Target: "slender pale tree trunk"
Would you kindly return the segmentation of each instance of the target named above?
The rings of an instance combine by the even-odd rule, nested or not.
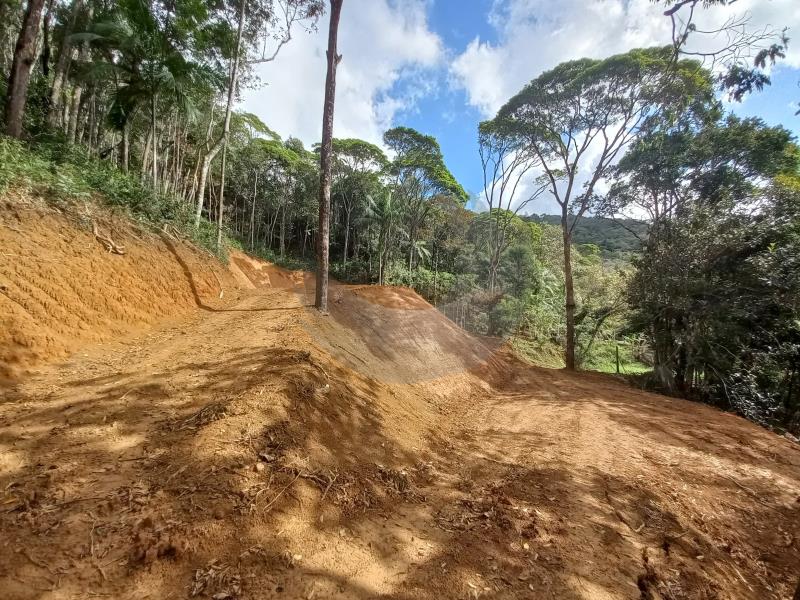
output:
[[[575,305],[574,286],[571,261],[571,237],[568,208],[565,204],[562,208],[562,219],[561,219],[563,239],[565,291],[566,334],[565,353],[565,365],[568,370],[574,370],[576,366],[575,359]]]
[[[70,39],[72,33],[83,5],[83,0],[74,0],[70,11],[70,15],[64,26],[63,37],[59,46],[58,56],[54,74],[53,83],[50,92],[50,98],[48,110],[48,119],[52,127],[59,127],[63,110],[63,89],[71,60],[72,49]]]
[[[14,20],[14,12],[18,7],[14,6],[9,0],[0,0],[0,72],[5,72],[10,65],[11,56],[5,52],[12,34],[12,29],[11,24]]]
[[[223,143],[222,156],[221,174],[217,220],[217,229],[216,246],[218,252],[220,250],[222,243],[223,222],[224,204],[224,196],[227,154],[227,140]]]
[[[241,46],[245,16],[245,9],[247,2],[242,1],[240,9],[235,52],[230,69],[229,85],[223,131],[220,137],[203,158],[200,176],[195,219],[195,227],[199,227],[203,206],[206,182],[211,163],[222,148],[228,137],[235,92],[238,80]]]
[[[24,114],[31,69],[36,55],[36,44],[42,16],[44,0],[29,0],[23,17],[22,26],[15,47],[7,88],[7,95],[4,110],[6,132],[10,137],[18,138],[22,136]]]
[[[122,138],[122,159],[123,169],[126,173],[129,171],[130,136],[130,129],[132,122],[131,116],[126,121],[123,127]]]
[[[343,269],[347,264],[348,251],[349,243],[349,232],[351,215],[352,207],[350,208],[345,208],[345,233],[344,246],[342,259],[342,263]]]
[[[49,79],[50,67],[50,62],[52,51],[50,42],[51,28],[51,24],[53,16],[53,8],[54,0],[48,0],[46,13],[42,25],[42,46],[40,58],[42,73],[45,79]]]
[[[251,251],[254,250],[255,236],[255,213],[257,193],[258,177],[258,171],[255,171],[253,195],[250,218],[250,247]]]
[[[151,128],[152,150],[152,162],[151,167],[152,185],[158,192],[158,143],[156,119],[156,107],[157,99],[154,93],[151,98]]]
[[[337,46],[338,28],[343,0],[330,0],[331,9],[327,55],[327,66],[320,160],[319,235],[317,245],[317,270],[315,307],[322,312],[327,312],[329,257],[330,216],[330,205],[332,166],[331,161],[336,79],[336,69],[342,57],[337,54]]]
[[[67,139],[72,143],[77,143],[77,126],[81,108],[83,101],[82,97],[83,91],[83,85],[79,80],[73,88],[72,99],[67,131]],[[88,42],[83,42],[79,55],[79,60],[84,63],[88,61],[90,49]],[[90,22],[93,17],[93,8],[91,5],[88,10],[88,18]]]

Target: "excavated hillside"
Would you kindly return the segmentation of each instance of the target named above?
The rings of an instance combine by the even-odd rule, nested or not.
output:
[[[269,599],[352,598],[791,599],[800,569],[800,447],[740,418],[703,406],[636,391],[607,377],[542,369],[518,361],[503,348],[467,335],[409,289],[333,285],[330,316],[309,309],[314,286],[309,274],[288,272],[235,252],[229,270],[175,238],[146,232],[104,212],[81,218],[15,202],[0,225],[0,299],[4,324],[0,346],[6,377],[0,415],[0,596],[13,599],[144,598]],[[91,231],[94,220],[102,236],[126,247],[123,255],[110,254]]]
[[[137,226],[125,216],[89,203],[78,206],[57,208],[25,196],[12,196],[0,201],[0,359],[0,382],[40,362],[64,357],[93,343],[138,334],[152,325],[195,311],[199,303],[214,304],[226,290],[235,290],[232,276],[217,260],[191,245],[183,243],[166,233],[153,231]],[[113,243],[121,254],[110,251],[104,241]]]

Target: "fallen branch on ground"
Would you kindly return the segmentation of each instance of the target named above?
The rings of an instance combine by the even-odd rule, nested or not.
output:
[[[92,220],[92,230],[95,237],[105,248],[110,253],[121,255],[125,255],[125,250],[124,246],[118,245],[109,237],[104,236],[100,234],[96,223]]]

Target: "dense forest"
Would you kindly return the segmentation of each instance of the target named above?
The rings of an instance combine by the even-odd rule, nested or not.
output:
[[[449,170],[436,138],[401,125],[384,132],[382,146],[358,139],[333,138],[330,233],[330,274],[340,281],[412,287],[459,325],[476,334],[506,338],[521,352],[547,365],[639,373],[642,384],[737,411],[757,421],[796,430],[800,425],[800,152],[789,130],[724,112],[719,85],[739,97],[764,85],[763,74],[738,70],[723,81],[694,58],[669,47],[632,50],[609,58],[568,61],[536,77],[477,129],[484,185],[474,199],[481,212],[467,210],[468,193]],[[154,226],[195,240],[223,257],[230,245],[290,267],[313,268],[319,223],[320,147],[277,135],[269,123],[235,108],[243,89],[256,84],[254,65],[272,61],[280,69],[281,50],[302,31],[316,28],[327,6],[320,0],[151,0],[29,0],[24,3],[2,0],[0,7],[0,67],[5,136],[0,139],[0,187],[19,186],[58,200],[76,199],[97,192]],[[528,215],[532,201],[546,197],[556,202],[559,215]],[[781,53],[776,47],[760,55],[761,66]]]
[[[576,219],[574,231],[574,242],[579,245],[590,244],[597,246],[605,259],[617,259],[630,262],[633,257],[641,251],[643,239],[647,232],[647,225],[645,221],[629,218],[612,218],[601,216],[583,216]],[[524,220],[555,226],[560,226],[560,217],[556,215],[541,214],[521,215]]]

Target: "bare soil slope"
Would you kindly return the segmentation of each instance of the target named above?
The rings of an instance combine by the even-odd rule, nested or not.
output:
[[[158,322],[194,311],[202,303],[214,305],[223,289],[234,290],[233,278],[215,258],[166,234],[159,235],[135,226],[130,220],[91,203],[58,209],[31,199],[9,198],[2,205],[0,223],[0,380],[7,379],[44,360],[62,357],[91,343],[139,333]],[[124,248],[124,256],[109,252],[93,232],[93,224],[99,235]]]
[[[311,280],[237,254],[232,261],[233,277],[251,289],[240,298],[207,305],[137,338],[103,343],[21,380],[0,405],[0,589],[5,599],[127,598],[303,599],[316,598],[541,598],[790,599],[800,567],[800,448],[739,418],[698,405],[638,392],[607,378],[533,368],[459,331],[409,290],[337,287],[329,317],[308,309]]]

